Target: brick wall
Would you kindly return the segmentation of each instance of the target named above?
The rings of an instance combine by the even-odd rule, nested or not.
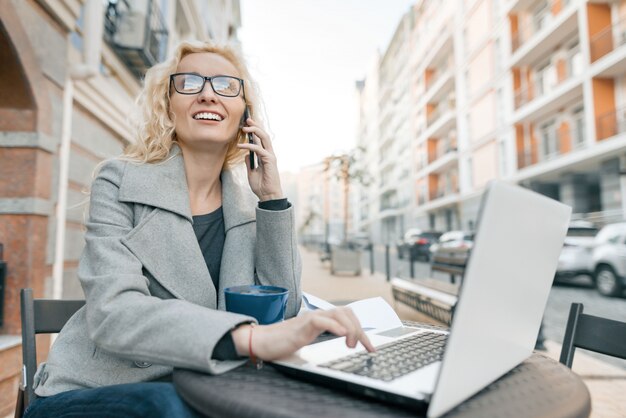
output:
[[[63,61],[66,55],[64,36],[59,26],[51,25],[42,9],[31,1],[2,1],[0,5],[0,46],[3,76],[0,97],[0,114],[4,116],[0,125],[0,240],[4,245],[4,258],[7,264],[7,276],[5,296],[4,321],[0,334],[13,343],[0,346],[0,417],[13,412],[21,371],[21,345],[11,338],[20,334],[19,290],[24,287],[32,288],[36,297],[45,297],[46,277],[51,276],[51,265],[48,261],[47,243],[49,234],[49,221],[54,209],[52,198],[55,185],[52,177],[59,134],[60,121],[53,118],[60,113],[52,111],[49,85],[64,77],[64,71],[52,61]],[[44,336],[39,339],[39,359],[46,359],[50,339]],[[44,54],[32,45],[45,46],[48,52]]]

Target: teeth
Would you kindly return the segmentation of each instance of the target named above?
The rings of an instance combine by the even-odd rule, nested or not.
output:
[[[222,117],[214,113],[206,112],[202,112],[195,115],[194,114],[194,119],[198,120],[199,119],[208,120],[212,120],[221,121]]]

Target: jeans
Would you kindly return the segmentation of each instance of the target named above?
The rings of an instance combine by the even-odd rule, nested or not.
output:
[[[65,417],[82,418],[142,417],[193,418],[199,418],[203,416],[196,412],[179,397],[172,383],[160,382],[146,382],[142,383],[122,384],[89,389],[82,389],[63,392],[53,396],[38,398],[25,411],[24,418],[35,418],[50,417],[61,418]]]

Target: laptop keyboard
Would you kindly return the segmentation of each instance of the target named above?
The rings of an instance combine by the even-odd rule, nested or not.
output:
[[[384,381],[390,381],[442,359],[444,349],[447,339],[447,334],[426,332],[378,346],[375,353],[362,352],[340,358],[319,366],[328,368]]]

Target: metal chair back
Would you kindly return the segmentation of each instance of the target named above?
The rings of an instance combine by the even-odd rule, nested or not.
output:
[[[583,314],[583,304],[577,303],[572,303],[560,357],[560,362],[570,368],[572,367],[575,349],[580,348],[593,351],[615,357],[626,359],[626,323],[586,314]]]
[[[20,416],[17,411],[23,411],[36,397],[33,386],[35,373],[37,368],[36,351],[36,334],[43,334],[58,333],[69,319],[85,304],[85,300],[64,300],[34,299],[31,288],[21,289],[20,298],[22,334],[22,352],[23,356],[22,375],[22,381],[16,409],[16,417]]]

